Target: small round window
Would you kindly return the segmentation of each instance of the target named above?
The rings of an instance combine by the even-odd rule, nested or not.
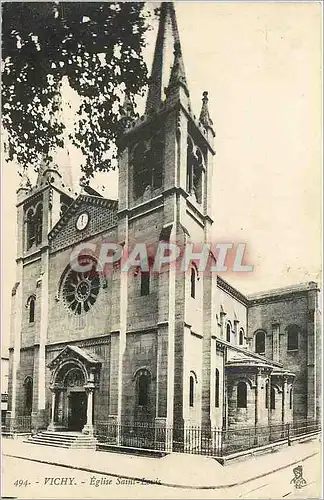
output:
[[[83,256],[79,261],[79,265],[83,266],[87,265],[87,268],[91,263],[91,268],[84,272],[75,270],[71,267],[67,273],[62,286],[62,294],[65,305],[73,314],[80,315],[89,311],[89,310],[96,301],[100,290],[101,284],[100,275],[97,269],[97,262],[93,257]]]

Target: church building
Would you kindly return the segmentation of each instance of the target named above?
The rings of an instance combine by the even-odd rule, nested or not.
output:
[[[122,272],[118,264],[107,274],[101,273],[94,255],[83,255],[92,271],[78,272],[70,265],[73,248],[82,243],[114,242],[129,250],[137,243],[155,244],[161,241],[176,241],[184,247],[189,243],[209,243],[212,237],[213,215],[211,211],[217,144],[213,123],[208,110],[208,94],[204,90],[199,120],[193,115],[173,3],[162,2],[151,76],[144,115],[137,119],[130,117],[126,101],[123,118],[128,125],[119,147],[118,201],[105,198],[90,187],[84,187],[80,195],[75,196],[67,174],[55,163],[41,165],[34,187],[24,176],[17,192],[17,222],[18,226],[17,275],[12,292],[12,314],[9,359],[8,417],[13,423],[23,417],[30,417],[32,430],[73,431],[93,436],[99,424],[134,426],[141,422],[162,429],[187,427],[229,429],[264,426],[318,419],[320,410],[320,360],[321,344],[318,314],[318,285],[312,282],[246,296],[214,272],[200,273],[193,261],[188,272],[180,273],[171,267],[162,273],[145,272],[138,269]],[[164,51],[167,41],[173,44],[173,60],[166,85],[163,89],[163,76],[168,71]]]

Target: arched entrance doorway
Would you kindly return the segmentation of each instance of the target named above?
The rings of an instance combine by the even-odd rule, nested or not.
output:
[[[52,393],[52,412],[53,430],[63,429],[73,431],[82,431],[87,421],[87,404],[86,381],[86,375],[80,366],[73,362],[64,363],[56,374],[54,383],[51,387]]]
[[[65,406],[64,411],[66,418],[68,430],[81,431],[86,423],[87,417],[87,397],[84,386],[85,382],[84,376],[80,368],[74,366],[66,375],[64,381]]]
[[[88,434],[93,434],[93,400],[95,388],[98,382],[99,370],[101,362],[81,349],[75,346],[66,346],[61,352],[48,366],[52,371],[51,383],[50,388],[52,392],[51,417],[51,421],[48,430],[65,430],[81,432]]]

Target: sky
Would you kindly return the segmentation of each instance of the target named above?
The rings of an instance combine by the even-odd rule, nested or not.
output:
[[[322,7],[319,2],[176,2],[176,10],[185,66],[193,110],[199,116],[202,92],[207,90],[209,94],[209,109],[216,130],[213,188],[214,241],[245,242],[247,246],[246,262],[254,266],[253,272],[222,276],[244,293],[254,292],[309,281],[321,281],[321,240],[322,130],[322,87],[321,76],[322,54]],[[15,207],[17,180],[14,165],[4,165],[2,171],[2,324],[5,338],[9,328],[11,289],[15,281],[16,213]],[[106,185],[105,197],[117,197],[117,173],[101,174],[98,183]],[[150,68],[156,30],[149,32],[146,56]],[[71,158],[74,180],[78,184],[78,152],[72,151]]]

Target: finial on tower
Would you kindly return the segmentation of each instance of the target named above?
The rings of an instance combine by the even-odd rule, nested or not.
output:
[[[185,92],[187,97],[189,97],[189,92],[187,83],[182,55],[180,42],[175,40],[174,47],[174,62],[171,71],[168,87],[166,91],[167,95],[174,89],[178,86],[182,86]]]
[[[52,183],[53,174],[55,174],[55,178],[57,178],[61,179],[61,175],[56,164],[54,163],[52,159],[50,161],[49,157],[44,154],[41,155],[40,164],[38,170],[38,174],[37,179],[36,186],[39,187],[43,185],[50,179]]]
[[[123,121],[125,124],[125,128],[127,128],[130,122],[131,122],[135,119],[134,108],[133,104],[128,94],[129,93],[125,93],[124,101],[120,112],[121,116],[120,121]]]
[[[213,127],[213,122],[210,116],[208,106],[208,101],[209,101],[208,97],[208,93],[209,92],[205,91],[203,92],[202,105],[199,120],[206,129],[210,129],[212,131],[213,135],[215,137],[215,133]]]
[[[16,192],[20,194],[27,193],[29,192],[32,186],[31,187],[31,183],[27,173],[27,169],[24,169],[22,175],[21,173],[21,178],[19,183],[18,188]]]
[[[81,177],[79,181],[80,190],[80,194],[85,195],[83,194],[87,194],[86,189],[87,188],[89,183],[88,184],[88,180],[87,182],[84,177]]]

